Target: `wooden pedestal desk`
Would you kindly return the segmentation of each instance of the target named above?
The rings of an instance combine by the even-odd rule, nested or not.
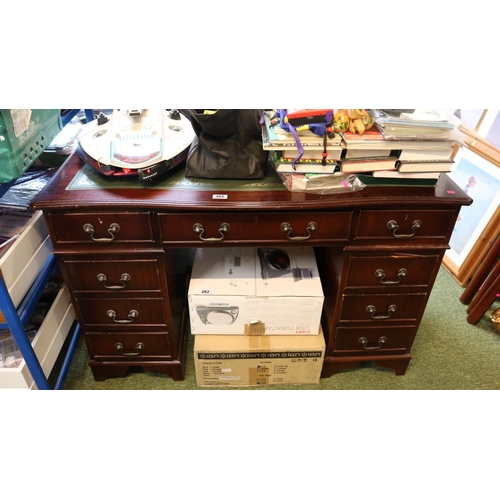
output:
[[[225,246],[284,247],[291,245],[309,245],[315,248],[325,298],[322,322],[327,347],[322,376],[327,377],[342,369],[354,367],[365,361],[373,361],[376,365],[393,369],[397,375],[404,375],[411,357],[411,347],[461,206],[472,202],[448,176],[442,175],[437,187],[368,187],[358,192],[327,196],[289,192],[277,180],[274,188],[239,189],[201,186],[161,188],[141,185],[138,181],[101,178],[101,186],[70,188],[87,168],[77,155],[72,155],[34,203],[35,208],[42,210],[90,356],[90,366],[96,381],[125,374],[132,365],[148,371],[166,374],[179,381],[184,379],[185,354],[184,340],[188,327],[186,304],[191,248],[205,246]]]

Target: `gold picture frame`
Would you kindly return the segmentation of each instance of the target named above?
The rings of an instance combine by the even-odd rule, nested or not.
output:
[[[448,175],[474,199],[473,204],[467,207],[462,207],[450,241],[450,249],[446,251],[442,265],[462,287],[466,285],[488,250],[498,236],[500,229],[500,167],[478,151],[466,145],[456,151],[454,169]]]

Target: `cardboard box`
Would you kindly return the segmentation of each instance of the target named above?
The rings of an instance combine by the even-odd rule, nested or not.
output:
[[[319,384],[325,352],[325,341],[321,327],[317,336],[238,336],[216,335],[196,335],[194,345],[194,356],[197,385],[201,387],[236,387],[293,384]]]
[[[229,248],[201,248],[196,251],[188,293],[191,334],[230,335],[318,335],[324,298],[313,247],[269,248]]]

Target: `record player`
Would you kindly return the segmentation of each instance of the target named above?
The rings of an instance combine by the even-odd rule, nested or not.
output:
[[[109,119],[102,114],[95,120],[85,125],[79,135],[77,151],[82,160],[104,175],[117,177],[136,176],[142,181],[151,180],[172,169],[186,159],[189,148],[195,137],[195,133],[189,120],[175,110],[151,109],[115,109]]]

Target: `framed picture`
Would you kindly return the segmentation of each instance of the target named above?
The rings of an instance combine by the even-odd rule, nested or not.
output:
[[[500,109],[489,109],[484,119],[480,125],[477,131],[480,136],[486,139],[486,141],[494,147],[500,149]]]
[[[443,261],[443,267],[459,282],[461,286],[465,286],[487,251],[498,235],[500,230],[500,167],[481,156],[471,148],[463,147],[456,153],[453,171],[448,174],[473,200],[472,205],[461,208],[459,215],[450,240],[450,249],[446,251]]]
[[[481,109],[448,109],[447,111],[452,114],[459,119],[466,127],[472,131],[477,131],[480,126],[482,122],[485,118],[489,110]]]

